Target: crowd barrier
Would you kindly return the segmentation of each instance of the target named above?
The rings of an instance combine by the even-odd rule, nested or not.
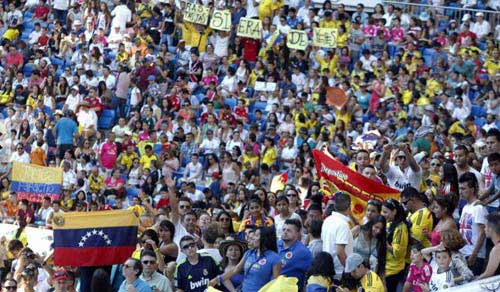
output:
[[[383,2],[384,8],[392,4],[393,6],[401,8],[411,16],[419,17],[421,12],[425,11],[429,13],[433,12],[437,12],[440,14],[448,16],[450,20],[453,19],[460,23],[462,19],[465,14],[469,14],[474,21],[475,17],[475,14],[479,12],[483,13],[486,20],[490,23],[491,31],[494,32],[495,30],[495,26],[500,23],[500,11],[496,11],[488,8],[486,5],[482,4],[482,1],[478,1],[478,4],[475,9],[459,7],[454,6],[456,3],[451,3],[446,6],[438,6],[425,4],[415,3],[411,3],[400,1],[396,1],[384,0]]]

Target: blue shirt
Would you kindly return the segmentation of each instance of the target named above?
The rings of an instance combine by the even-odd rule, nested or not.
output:
[[[278,240],[278,251],[281,261],[282,265],[281,274],[288,277],[294,277],[298,278],[299,292],[304,285],[306,272],[307,272],[312,262],[313,256],[309,249],[300,241],[296,241],[294,244],[287,248],[284,247],[284,243],[282,240]]]
[[[152,292],[152,291],[148,284],[144,281],[138,278],[134,281],[133,286],[138,292]],[[127,290],[127,286],[128,284],[126,280],[124,281],[123,281],[119,288],[118,292],[126,292]]]
[[[275,252],[267,250],[263,255],[259,256],[256,249],[252,249],[247,251],[244,255],[245,262],[244,269],[244,279],[242,288],[242,292],[256,292],[266,284],[273,279],[273,267],[280,263],[280,258]]]
[[[73,142],[73,135],[78,132],[78,128],[76,122],[69,118],[64,117],[59,120],[55,126],[55,128],[57,132],[57,145],[70,144],[74,143]]]

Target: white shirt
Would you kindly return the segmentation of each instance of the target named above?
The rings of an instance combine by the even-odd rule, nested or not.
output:
[[[23,151],[23,152],[20,156],[17,150],[14,152],[13,152],[11,157],[10,162],[19,162],[29,164],[30,162],[30,157],[28,153]]]
[[[403,190],[406,186],[411,186],[420,191],[420,182],[422,174],[421,168],[418,172],[414,172],[411,167],[407,167],[404,172],[397,166],[390,166],[388,171],[385,174],[387,178],[388,184],[392,187],[399,190]]]
[[[35,30],[29,35],[29,39],[28,43],[33,45],[33,44],[37,43],[38,39],[41,35],[41,31],[37,31]]]
[[[67,0],[54,0],[52,1],[54,9],[61,10],[68,10],[69,5],[69,1]]]
[[[222,257],[220,254],[219,250],[216,248],[205,248],[197,251],[198,254],[206,254],[210,256],[219,263],[221,262],[223,258]]]
[[[328,217],[325,220],[322,227],[321,238],[323,242],[323,251],[330,253],[334,259],[334,263],[336,275],[335,278],[340,278],[343,272],[344,268],[337,256],[337,245],[345,245],[345,252],[348,257],[353,251],[353,236],[349,226],[349,218],[346,216],[337,212],[332,212],[332,214]]]
[[[460,248],[460,253],[466,256],[470,256],[472,254],[475,245],[479,238],[479,224],[486,225],[486,217],[488,213],[485,207],[477,203],[477,201],[470,204],[466,204],[463,208],[459,223],[459,230],[462,236],[466,240],[466,244],[461,250]],[[486,240],[484,240],[483,244],[478,253],[478,258],[485,258],[486,254],[485,245],[486,247]]]
[[[215,138],[210,139],[210,140],[207,138],[203,140],[200,146],[199,145],[201,152],[202,150],[204,154],[210,154],[217,153],[219,148],[220,143],[219,139],[214,137]]]
[[[482,38],[486,36],[487,36],[490,31],[491,30],[490,25],[486,20],[483,20],[482,23],[476,22],[471,25],[471,29],[470,30],[477,35],[478,38]]]
[[[186,181],[192,181],[194,182],[199,181],[201,180],[202,172],[203,167],[202,167],[201,163],[193,164],[193,162],[189,162],[186,166],[184,176]],[[189,173],[189,176],[186,175]]]
[[[63,180],[62,184],[63,188],[68,188],[72,185],[76,186],[77,182],[77,180],[76,175],[74,171],[70,169],[69,171],[63,171]]]
[[[194,202],[199,201],[203,201],[205,200],[205,196],[204,195],[200,190],[196,189],[195,188],[194,193],[188,192],[185,193],[185,194],[190,200]]]
[[[306,77],[304,73],[300,72],[299,74],[292,74],[291,79],[293,84],[295,84],[297,88],[297,92],[301,92],[306,84]]]
[[[253,0],[247,0],[246,11],[247,11],[246,16],[247,18],[251,18],[257,16],[258,16],[258,9],[257,11],[258,6],[254,6]]]
[[[50,206],[47,208],[43,208],[43,207],[38,210],[37,213],[38,220],[42,221],[46,221],[46,218],[47,220],[49,214],[53,212],[52,206],[51,208]]]
[[[75,95],[69,94],[66,99],[65,104],[67,107],[67,109],[72,111],[75,112],[77,108],[78,104],[80,104],[82,100],[81,96],[78,94]]]
[[[276,235],[278,239],[281,239],[283,232],[283,228],[284,224],[287,219],[297,219],[300,221],[301,221],[301,217],[296,213],[291,213],[291,215],[287,218],[282,218],[280,214],[279,214],[274,217],[275,223],[275,225]]]
[[[78,118],[77,118],[79,125],[83,127],[83,128],[87,128],[93,125],[96,130],[97,130],[97,125],[98,119],[97,115],[93,109],[87,111],[81,110],[78,113]]]
[[[161,274],[155,271],[151,276],[151,278],[146,279],[143,274],[140,275],[140,279],[144,281],[149,285],[152,290],[152,291],[167,292],[172,292],[172,290],[170,282],[168,278]],[[152,288],[154,287],[155,289]]]
[[[227,56],[228,56],[228,48],[230,36],[222,37],[221,38],[220,34],[216,34],[215,38],[214,39],[215,41],[213,42],[214,48],[214,53],[217,57],[221,58]]]
[[[106,77],[102,76],[97,80],[102,81],[104,81],[106,84],[107,89],[113,90],[115,86],[116,82],[116,78],[112,75],[111,74]]]
[[[125,31],[126,27],[126,23],[131,21],[132,19],[132,14],[129,8],[125,5],[119,5],[115,7],[111,13],[112,16],[114,16],[111,25],[111,27],[120,26],[120,30],[121,32]]]

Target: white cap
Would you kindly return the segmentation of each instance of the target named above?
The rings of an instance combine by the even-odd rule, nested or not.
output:
[[[469,14],[465,14],[462,18],[462,22],[466,21],[470,19],[471,19],[471,15]]]
[[[474,15],[477,17],[481,16],[482,18],[484,15],[482,12],[478,12]]]

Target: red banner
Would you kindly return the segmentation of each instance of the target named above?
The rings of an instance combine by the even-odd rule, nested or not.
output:
[[[386,200],[391,198],[399,200],[399,191],[379,183],[360,174],[344,165],[340,162],[321,151],[317,150],[313,150],[313,155],[319,180],[321,182],[323,190],[327,192],[327,195],[332,195],[338,191],[343,191],[347,193],[351,196],[352,203],[351,207],[352,213],[356,219],[361,220],[364,214],[367,203],[370,199],[376,199],[381,201]]]

